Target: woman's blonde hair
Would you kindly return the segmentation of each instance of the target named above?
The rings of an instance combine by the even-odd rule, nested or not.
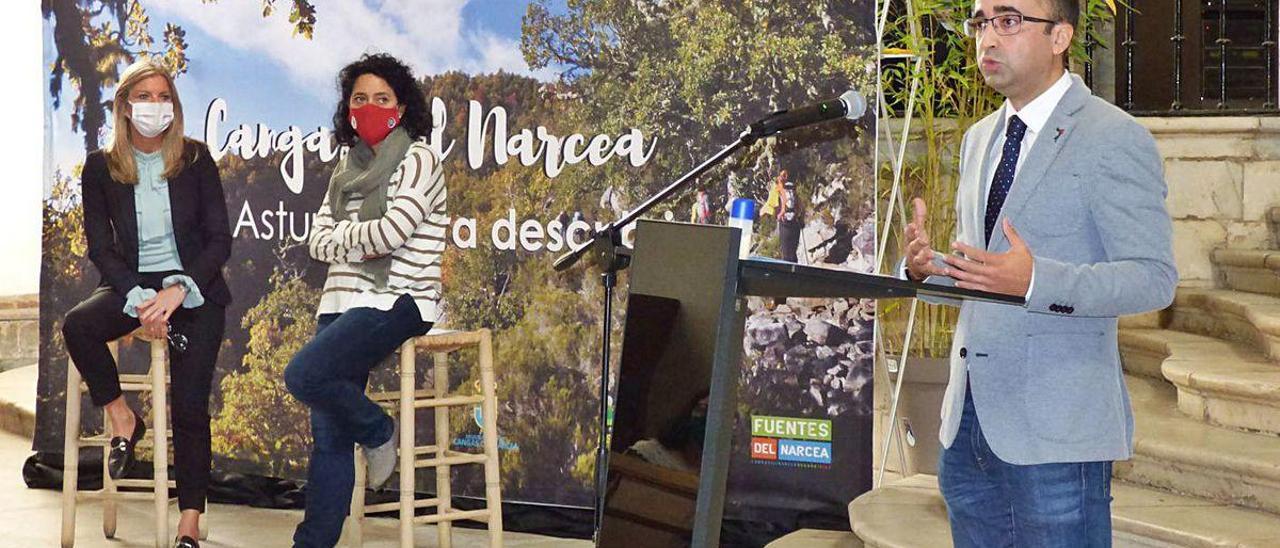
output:
[[[104,149],[110,174],[115,181],[126,184],[137,184],[138,174],[131,140],[131,121],[127,114],[130,110],[128,97],[135,84],[158,74],[167,82],[175,116],[162,139],[161,150],[165,168],[163,175],[167,179],[176,176],[186,165],[182,106],[173,78],[164,66],[147,57],[133,63],[122,72],[113,100],[113,128]]]

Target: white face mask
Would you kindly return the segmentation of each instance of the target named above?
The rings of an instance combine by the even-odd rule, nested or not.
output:
[[[174,118],[174,110],[172,102],[130,102],[132,113],[130,117],[135,128],[144,136],[150,138],[155,137],[167,130]]]

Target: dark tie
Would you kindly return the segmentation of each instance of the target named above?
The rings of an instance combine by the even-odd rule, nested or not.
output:
[[[1010,188],[1015,178],[1015,172],[1019,157],[1021,145],[1028,126],[1016,115],[1010,118],[1006,133],[1006,138],[1001,158],[990,187],[987,203],[985,219],[985,228],[986,244],[990,244],[992,233]]]

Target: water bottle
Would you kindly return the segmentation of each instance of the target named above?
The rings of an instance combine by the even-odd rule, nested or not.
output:
[[[756,216],[756,203],[750,198],[737,198],[732,203],[730,218],[727,226],[739,228],[741,232],[739,254],[740,259],[747,259],[750,252],[754,220]]]

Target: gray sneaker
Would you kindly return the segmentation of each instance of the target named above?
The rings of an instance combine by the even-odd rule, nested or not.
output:
[[[393,420],[393,433],[391,438],[383,444],[375,447],[364,446],[365,457],[367,462],[367,487],[375,489],[380,488],[390,477],[395,467],[397,459],[397,451],[399,438],[398,425]]]

